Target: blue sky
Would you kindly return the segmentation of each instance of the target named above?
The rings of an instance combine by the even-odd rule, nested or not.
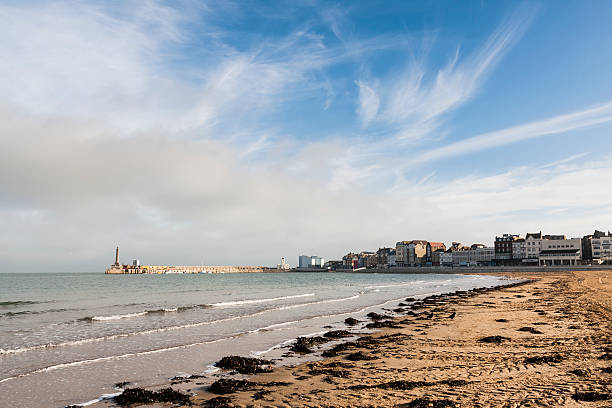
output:
[[[118,243],[127,258],[139,257],[145,263],[275,264],[282,255],[294,262],[302,252],[336,259],[349,251],[371,250],[407,239],[492,243],[495,234],[540,231],[578,236],[612,226],[612,191],[607,188],[612,177],[612,47],[612,4],[606,1],[461,2],[445,1],[409,2],[209,2],[115,1],[8,1],[0,5],[1,62],[0,67],[0,249],[3,271],[100,270],[111,260],[113,247]]]

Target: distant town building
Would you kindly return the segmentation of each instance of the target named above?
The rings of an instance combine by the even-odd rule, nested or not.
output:
[[[388,266],[391,267],[395,267],[396,265],[396,251],[397,250],[393,249],[392,250],[388,256]]]
[[[280,270],[289,270],[291,269],[290,265],[286,262],[284,257],[281,258],[281,263],[277,265],[277,269]]]
[[[498,265],[510,265],[513,263],[512,259],[513,259],[512,255],[513,243],[515,240],[519,239],[519,236],[514,234],[504,234],[500,237],[496,236],[494,245],[495,251],[495,260]]]
[[[472,258],[478,266],[490,266],[494,264],[495,260],[495,248],[493,247],[480,246],[470,251],[474,252],[474,257]]]
[[[351,252],[347,253],[342,259],[343,267],[347,269],[356,268],[358,263],[359,255]]]
[[[298,268],[304,269],[313,268],[322,268],[324,264],[324,259],[317,256],[312,256],[303,255],[299,256]]]
[[[365,267],[366,268],[375,268],[377,264],[377,257],[376,253],[367,251],[363,251],[359,253],[358,258],[358,262],[357,267],[361,268]]]
[[[594,234],[585,236],[582,241],[583,260],[587,263],[594,263],[598,264],[607,263],[607,264],[612,263],[612,233],[595,230]]]
[[[515,264],[520,264],[523,259],[527,258],[526,244],[526,240],[523,238],[519,238],[512,242],[512,258]]]
[[[324,269],[326,269],[334,271],[339,269],[343,269],[343,261],[339,260],[329,260],[331,261],[326,261],[324,265]]]
[[[401,241],[396,243],[396,265],[401,267],[402,266],[407,266],[408,260],[408,245],[411,241]]]
[[[429,266],[439,266],[439,256],[440,255],[436,256],[436,260],[434,260],[434,254],[437,252],[445,252],[446,248],[445,244],[441,242],[427,242],[425,256],[425,264]]]
[[[539,263],[539,254],[541,249],[542,237],[542,232],[536,233],[526,233],[525,244],[526,255],[522,262],[529,264],[535,264]]]
[[[392,254],[395,255],[395,249],[391,248],[383,247],[385,248],[379,248],[377,252],[376,253],[376,266],[380,268],[386,268],[390,266],[390,258]]]
[[[425,258],[427,250],[427,241],[423,240],[414,240],[410,241],[401,241],[396,243],[396,266],[410,267],[419,266],[425,263]]]
[[[582,240],[578,238],[565,239],[564,235],[562,239],[557,239],[562,236],[547,236],[555,239],[542,239],[542,248],[539,257],[539,262],[540,266],[551,266],[574,265],[579,265],[582,261]]]
[[[448,250],[440,254],[440,264],[441,266],[452,267],[453,265],[453,255],[454,251],[452,249],[448,249]]]
[[[425,261],[424,261],[427,250],[427,241],[423,240],[412,240],[408,246],[408,266],[418,266],[422,265]]]
[[[470,247],[460,245],[457,245],[455,250],[450,250],[440,255],[441,266],[456,266],[460,267],[465,266],[490,266],[494,264],[495,260],[495,247],[487,247],[482,244],[474,244]]]

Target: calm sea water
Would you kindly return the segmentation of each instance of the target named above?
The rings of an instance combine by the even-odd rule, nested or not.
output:
[[[115,383],[125,380],[143,386],[162,384],[175,375],[211,372],[214,368],[210,365],[222,356],[230,354],[267,356],[296,337],[321,332],[324,326],[344,327],[343,320],[350,315],[358,318],[369,312],[396,305],[399,300],[408,296],[423,297],[431,294],[500,284],[501,278],[490,276],[320,273],[157,275],[49,274],[0,274],[0,406],[41,407],[58,407],[92,400],[103,394],[116,392]]]

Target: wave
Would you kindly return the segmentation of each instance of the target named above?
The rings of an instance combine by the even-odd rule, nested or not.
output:
[[[188,306],[182,306],[171,308],[165,308],[150,310],[146,310],[142,312],[137,312],[124,314],[120,314],[107,316],[89,316],[82,318],[76,320],[78,321],[88,322],[101,321],[107,321],[118,320],[142,316],[151,315],[160,315],[172,313],[180,313],[195,309],[204,309],[211,308],[213,305],[203,304],[198,305]]]
[[[216,307],[233,306],[237,305],[250,304],[270,302],[297,298],[308,297],[312,297],[316,295],[313,293],[307,293],[309,294],[292,295],[272,298],[258,299],[235,301],[213,303],[212,306]]]
[[[324,300],[316,302],[312,302],[274,308],[267,309],[252,313],[215,320],[152,329],[136,332],[126,333],[76,340],[68,341],[60,343],[51,343],[14,349],[0,349],[0,355],[15,354],[50,348],[79,345],[90,343],[117,339],[140,335],[144,335],[188,328],[198,327],[231,321],[261,315],[270,312],[289,309],[317,304],[338,302],[358,298],[359,294],[345,298]],[[285,325],[293,322],[281,323],[278,325]],[[86,319],[93,319],[91,318],[83,318]]]
[[[125,319],[149,315],[158,315],[170,313],[180,313],[195,309],[218,307],[235,306],[239,305],[271,302],[275,301],[299,298],[315,296],[314,292],[306,294],[294,295],[271,298],[246,300],[236,301],[222,302],[210,304],[205,304],[189,306],[184,306],[172,308],[165,308],[131,313],[106,316],[89,316],[76,320],[79,321],[86,322],[105,321],[109,321]]]
[[[55,313],[68,311],[75,310],[81,310],[79,309],[71,309],[62,308],[58,309],[52,309],[37,311],[31,311],[29,310],[13,312],[0,313],[0,318],[5,317],[7,318],[20,316],[25,315],[34,315],[48,313]]]
[[[102,316],[85,317],[77,320],[86,322],[99,321],[117,320],[145,315],[148,312],[144,311],[146,312],[141,312],[124,314],[120,315]]]
[[[218,339],[204,341],[187,344],[164,347],[157,349],[122,354],[118,355],[101,357],[70,362],[57,364],[41,368],[25,373],[16,375],[2,379],[0,379],[0,383],[15,379],[24,377],[39,373],[54,371],[59,369],[86,365],[99,362],[114,360],[118,360],[130,357],[155,354],[185,348],[189,348],[201,345],[212,344],[240,337],[244,335],[255,333],[278,326],[281,326],[306,320],[319,318],[324,316],[315,316],[290,322],[270,325],[256,329],[238,332]],[[223,321],[233,320],[246,316],[239,316],[231,318],[223,319],[216,322]],[[317,331],[306,336],[321,334],[326,331]],[[293,338],[283,342],[285,345],[295,340]],[[274,309],[255,313],[251,315],[258,315]],[[344,315],[352,312],[343,312],[336,315]],[[4,351],[0,349],[0,355]],[[326,315],[325,317],[330,316],[334,315]],[[278,346],[272,347],[277,349]]]
[[[154,354],[183,348],[187,348],[199,345],[210,344],[238,337],[245,333],[240,333],[230,336],[213,340],[200,342],[184,345],[180,345],[145,351],[122,354],[122,355],[109,356],[63,363],[58,364],[38,369],[25,373],[5,378],[0,380],[1,383],[14,379],[25,377],[34,374],[54,371],[59,369],[86,365],[98,362],[125,359],[123,358],[138,356]]]
[[[188,348],[200,345],[211,344],[237,338],[241,336],[268,330],[294,323],[298,323],[302,321],[327,317],[347,315],[364,311],[371,308],[377,307],[403,298],[401,298],[386,301],[378,305],[373,305],[367,306],[357,311],[344,312],[332,314],[313,316],[293,321],[274,324],[251,330],[239,332],[228,336],[217,339],[181,345],[166,347],[138,352],[127,353],[119,355],[102,357],[57,364],[6,378],[0,380],[1,383],[11,380],[28,376],[39,373],[53,371],[64,368],[86,365],[98,362],[114,360],[118,360],[130,357],[155,354],[184,348]],[[203,322],[189,325],[177,326],[170,328],[149,330],[144,332],[140,332],[135,334],[142,334],[173,329],[198,326],[226,321],[236,320],[236,319],[258,315],[278,309],[274,308],[247,315],[233,317],[210,322]],[[274,346],[270,349],[259,352],[252,352],[252,354],[256,353],[263,354],[281,346],[290,343],[296,339],[292,338]],[[96,340],[104,340],[112,338],[128,336],[127,335],[107,336],[106,338],[88,339],[89,341]],[[339,301],[355,298],[352,296],[348,298],[336,299],[313,303],[319,303]],[[9,354],[17,350],[4,350],[0,349],[0,354]],[[326,331],[317,331],[308,335],[315,335],[324,333]],[[29,349],[40,348],[45,347],[35,346]],[[87,341],[78,341],[73,343],[82,343]],[[67,344],[67,343],[55,345],[59,346]]]
[[[128,353],[120,355],[102,357],[58,364],[38,369],[25,373],[2,379],[0,383],[38,373],[52,371],[59,369],[90,364],[103,361],[117,360],[135,356],[147,355],[207,344],[211,344],[239,337],[245,335],[270,330],[307,320],[349,315],[364,312],[369,309],[378,308],[403,299],[405,296],[387,300],[378,304],[368,305],[356,310],[344,312],[312,316],[292,321],[278,323],[251,330],[241,332],[217,339],[144,351]],[[337,302],[358,298],[359,294],[345,298],[333,299],[269,309],[246,315],[242,315],[208,322],[202,322],[179,326],[147,330],[140,332],[101,337],[50,345],[35,346],[28,348],[13,350],[0,350],[0,354],[9,354],[43,348],[86,343],[96,341],[108,340],[135,335],[147,334],[164,331],[200,326],[239,319],[263,314],[272,311],[315,304]],[[260,355],[290,343],[295,339],[290,339],[278,344],[267,350],[250,352],[254,355]],[[419,298],[444,292],[437,291],[414,295]],[[321,331],[313,334],[325,333]]]
[[[200,305],[185,306],[181,306],[173,308],[165,308],[153,310],[147,310],[145,314],[153,315],[157,314],[178,313],[186,312],[190,310],[199,309],[208,309],[213,306],[209,304],[198,304]]]
[[[0,302],[0,308],[16,307],[30,305],[45,303],[48,303],[48,301],[2,301],[4,302]]]

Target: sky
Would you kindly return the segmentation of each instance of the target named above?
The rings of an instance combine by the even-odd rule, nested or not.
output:
[[[114,259],[114,247],[119,245],[123,263],[138,258],[143,264],[276,265],[283,256],[294,266],[302,253],[337,260],[350,251],[375,250],[401,240],[422,239],[432,241],[492,244],[497,234],[539,232],[579,237],[598,229],[612,229],[612,3],[608,1],[401,1],[333,2],[310,0],[284,1],[22,1],[6,0],[0,3],[0,226],[0,272],[103,271]]]

